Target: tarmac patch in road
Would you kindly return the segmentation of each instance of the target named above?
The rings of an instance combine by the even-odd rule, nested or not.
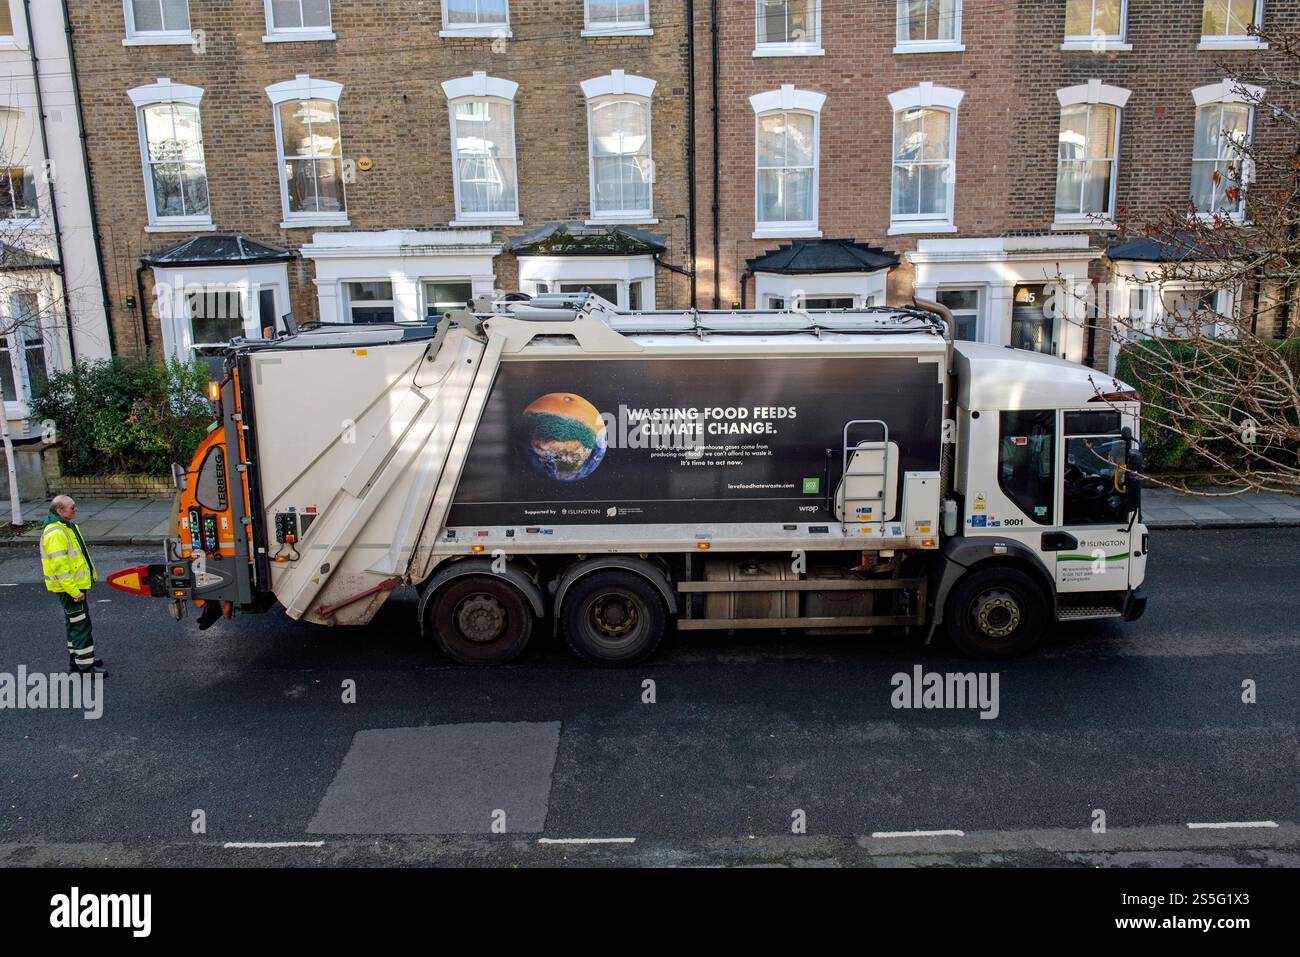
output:
[[[544,829],[560,732],[560,722],[522,722],[514,723],[473,723],[359,731],[307,829],[309,833],[344,834],[454,834],[537,833]]]

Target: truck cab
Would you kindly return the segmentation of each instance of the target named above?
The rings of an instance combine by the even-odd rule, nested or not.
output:
[[[951,498],[957,508],[956,533],[944,543],[945,566],[936,615],[964,651],[994,657],[1018,653],[1031,637],[1038,616],[1061,621],[1114,618],[1133,620],[1143,612],[1147,530],[1141,520],[1138,433],[1139,404],[1136,392],[1102,373],[1040,353],[966,342],[954,343],[957,448]],[[1033,581],[1051,600],[1050,607],[1038,608],[1037,596],[1025,589],[1022,577]],[[997,569],[1017,571],[1019,575],[998,578]]]

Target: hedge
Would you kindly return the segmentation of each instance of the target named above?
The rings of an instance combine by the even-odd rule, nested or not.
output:
[[[73,368],[51,372],[47,382],[32,398],[33,419],[53,422],[60,447],[63,473],[78,476],[124,473],[168,474],[171,462],[187,464],[212,421],[211,407],[206,398],[207,366],[198,360],[183,362],[174,358],[164,364],[115,357],[91,363],[78,362]]]

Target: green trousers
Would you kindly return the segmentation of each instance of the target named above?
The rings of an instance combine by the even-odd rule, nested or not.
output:
[[[94,665],[95,657],[91,621],[89,611],[89,591],[83,591],[81,602],[74,601],[67,593],[57,593],[64,614],[68,652],[74,659],[79,671],[86,671]]]

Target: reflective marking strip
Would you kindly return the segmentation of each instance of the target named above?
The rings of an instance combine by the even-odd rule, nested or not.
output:
[[[57,581],[69,578],[80,573],[77,572],[67,572],[54,575],[45,575],[45,582]]]
[[[68,549],[63,549],[61,550],[53,551],[44,553],[46,558],[52,558],[70,555]]]
[[[87,615],[84,613],[80,614],[82,615],[70,617],[66,620],[70,623],[74,623],[82,621],[86,619]]]

